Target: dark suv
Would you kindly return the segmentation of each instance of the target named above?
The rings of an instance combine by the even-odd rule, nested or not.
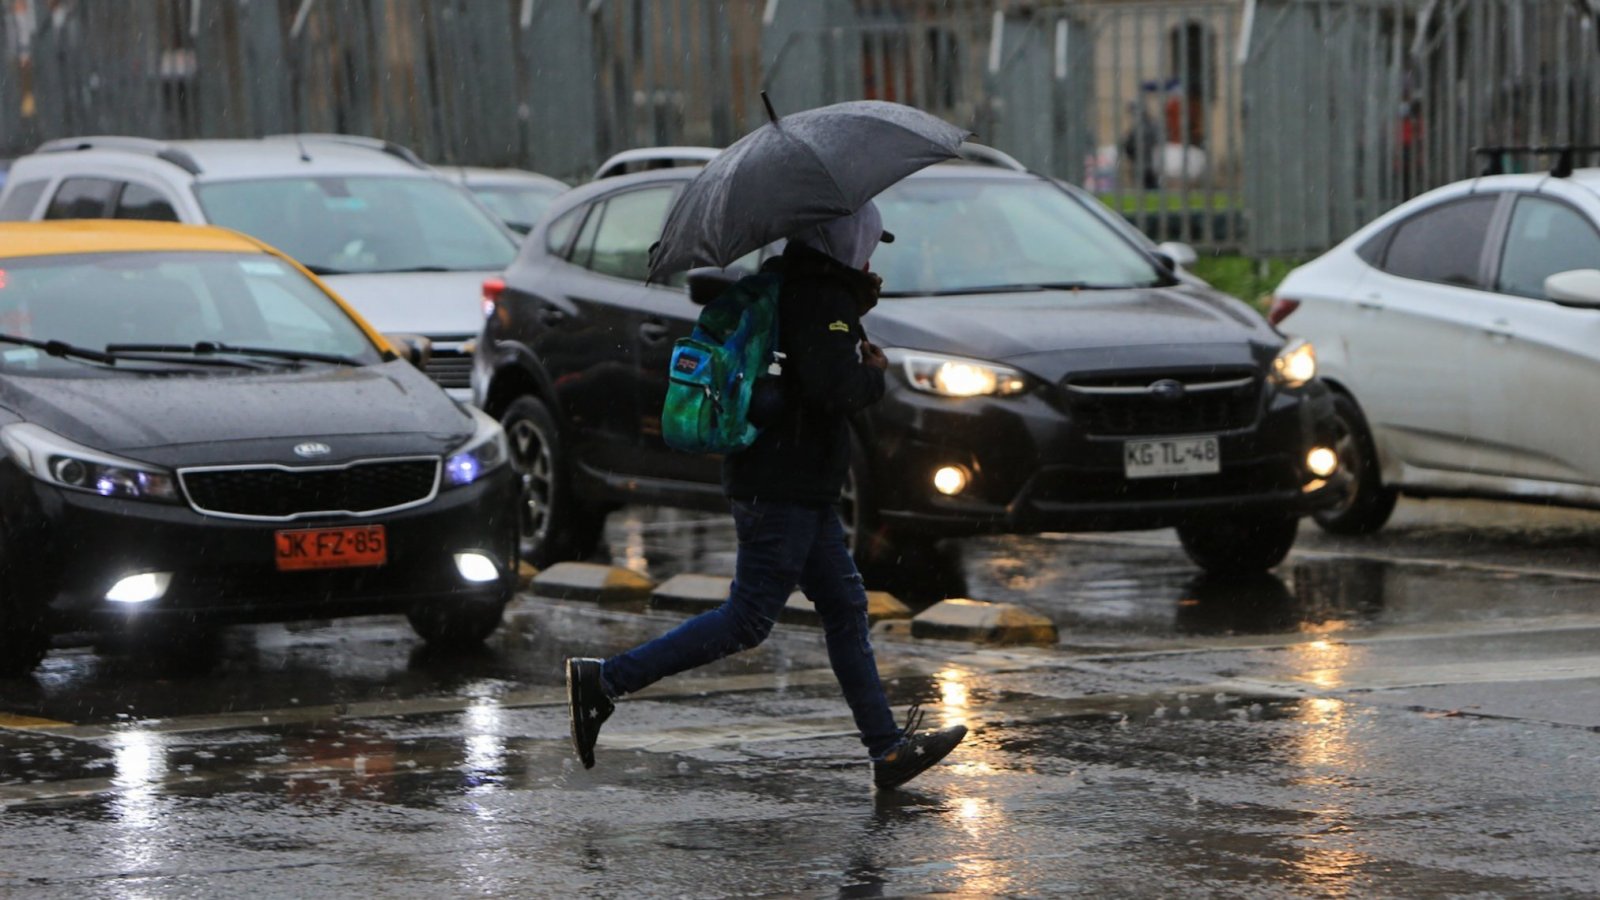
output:
[[[1210,572],[1241,573],[1271,568],[1288,553],[1301,515],[1337,499],[1344,486],[1337,467],[1339,433],[1309,345],[1288,341],[1245,304],[1201,285],[1179,281],[1169,261],[1111,226],[1090,195],[1029,174],[950,162],[912,176],[876,199],[896,242],[879,247],[871,268],[884,277],[885,297],[863,323],[891,360],[887,395],[854,422],[856,440],[843,511],[857,557],[868,567],[918,555],[939,538],[984,533],[1176,528],[1189,557]],[[762,254],[667,284],[646,285],[647,253],[676,194],[698,170],[675,167],[596,181],[560,197],[533,231],[510,270],[485,285],[487,320],[472,376],[475,401],[505,424],[523,481],[523,550],[536,565],[591,553],[608,510],[627,502],[723,510],[718,459],[675,452],[660,437],[660,417],[673,341],[690,332],[703,300],[727,274],[756,268]]]

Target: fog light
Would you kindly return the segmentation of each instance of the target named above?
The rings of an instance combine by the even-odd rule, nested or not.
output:
[[[500,577],[500,572],[494,561],[483,554],[471,552],[454,554],[454,559],[458,572],[463,579],[469,582],[480,583],[495,581]]]
[[[1338,458],[1336,452],[1330,448],[1324,447],[1316,447],[1308,452],[1306,459],[1306,467],[1312,474],[1321,478],[1325,478],[1334,473],[1338,466]]]
[[[933,480],[935,488],[944,495],[951,496],[958,494],[964,490],[968,483],[968,474],[963,468],[956,466],[946,466],[939,469],[935,472]]]
[[[127,576],[118,581],[105,595],[105,599],[111,602],[133,604],[144,603],[161,598],[169,586],[171,579],[171,573],[163,572],[155,572]]]

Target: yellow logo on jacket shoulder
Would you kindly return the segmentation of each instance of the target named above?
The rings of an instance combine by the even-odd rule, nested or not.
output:
[[[827,325],[830,332],[835,331],[840,332],[849,333],[850,329],[848,324],[841,320],[837,320]]]

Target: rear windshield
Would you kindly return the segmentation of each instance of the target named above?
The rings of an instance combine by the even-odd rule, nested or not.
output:
[[[379,362],[378,351],[354,319],[310,279],[291,265],[267,254],[143,252],[0,259],[0,333],[43,341],[57,341],[97,351],[114,344],[191,345],[202,342],[338,355],[369,363]],[[0,371],[21,372],[81,369],[81,363],[52,356],[33,348],[0,342]]]
[[[196,186],[196,194],[211,223],[241,231],[267,242],[321,274],[408,271],[503,270],[517,251],[513,240],[493,217],[459,187],[427,177],[304,177],[203,183]]]

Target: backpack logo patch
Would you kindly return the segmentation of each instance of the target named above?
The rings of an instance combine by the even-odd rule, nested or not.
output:
[[[841,320],[836,320],[828,325],[828,330],[831,332],[838,332],[849,333],[850,329],[848,324]]]

